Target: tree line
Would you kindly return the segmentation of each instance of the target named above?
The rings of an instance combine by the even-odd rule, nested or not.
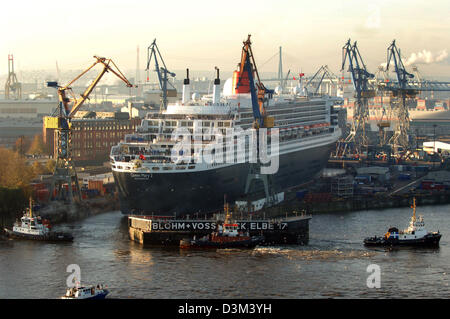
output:
[[[30,186],[31,181],[40,175],[53,173],[55,165],[55,161],[51,158],[44,164],[34,160],[32,164],[28,164],[27,160],[24,154],[41,155],[45,155],[49,153],[42,141],[42,135],[37,135],[31,140],[21,137],[17,140],[13,149],[9,149],[0,147],[0,224],[9,223],[11,218],[17,217],[28,203],[28,199],[32,194],[32,190]]]
[[[46,145],[43,141],[42,134],[37,134],[31,139],[27,137],[22,136],[17,139],[13,148],[13,150],[23,156],[26,154],[35,155],[51,155],[52,153],[51,145]]]

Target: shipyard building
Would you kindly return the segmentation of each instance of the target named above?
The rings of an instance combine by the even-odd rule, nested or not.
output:
[[[99,164],[108,161],[109,154],[112,146],[120,142],[126,135],[134,132],[136,127],[141,122],[140,118],[130,118],[128,113],[122,112],[103,112],[79,111],[76,116],[71,120],[72,130],[72,154],[74,162],[89,164]],[[56,146],[54,137],[55,131],[50,118],[45,117],[43,127],[43,139],[45,144],[53,146],[53,155],[56,156]]]

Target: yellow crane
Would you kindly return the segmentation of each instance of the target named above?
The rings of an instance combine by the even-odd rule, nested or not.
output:
[[[71,120],[89,96],[106,72],[111,72],[124,82],[127,87],[136,87],[130,83],[112,60],[101,57],[94,56],[96,61],[89,67],[65,86],[59,86],[57,82],[48,82],[46,86],[57,88],[59,104],[57,111],[57,116],[44,117],[44,127],[54,129],[54,136],[56,163],[50,190],[51,197],[57,199],[62,199],[63,184],[67,183],[68,187],[67,191],[69,201],[72,202],[74,198],[73,193],[75,190],[78,199],[81,199],[76,171],[72,161],[71,146]],[[102,70],[81,95],[77,98],[71,87],[73,83],[77,81],[97,65],[102,65]],[[73,102],[73,107],[69,107]],[[68,95],[72,96],[69,99]]]

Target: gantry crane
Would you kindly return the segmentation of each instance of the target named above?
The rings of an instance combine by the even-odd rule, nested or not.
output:
[[[274,91],[267,89],[261,81],[259,76],[251,46],[250,35],[248,35],[248,39],[242,43],[244,44],[242,49],[241,60],[239,66],[239,79],[237,85],[238,88],[244,81],[248,80],[251,96],[253,115],[255,120],[254,124],[254,128],[268,128],[273,127],[273,117],[267,117],[265,109],[266,103],[273,95]],[[256,84],[254,78],[255,74],[257,79]]]
[[[239,77],[236,86],[237,90],[241,85],[245,88],[248,85],[251,96],[251,102],[254,120],[253,128],[258,130],[256,143],[257,147],[257,154],[260,155],[259,128],[272,128],[274,125],[274,118],[266,114],[266,108],[268,100],[272,98],[274,91],[267,89],[261,81],[258,72],[251,46],[250,36],[249,34],[247,40],[243,42],[243,46],[241,56],[241,60],[239,64]],[[263,173],[261,169],[261,163],[252,163],[250,166],[245,188],[245,194],[249,194],[251,187],[253,181],[258,180],[262,181],[266,198],[266,205],[271,205],[275,200],[275,186],[272,174]]]
[[[168,97],[176,97],[177,93],[176,89],[170,81],[169,83],[168,76],[174,77],[177,75],[174,73],[169,71],[167,68],[163,58],[156,43],[156,39],[154,39],[152,43],[147,50],[147,64],[146,68],[147,74],[147,81],[149,81],[149,67],[153,56],[154,58],[155,70],[153,70],[157,73],[158,79],[159,87],[161,91],[161,102],[160,109],[167,109]],[[173,89],[168,89],[168,83],[172,88]],[[160,66],[160,61],[163,66]]]
[[[388,71],[392,60],[394,65],[394,71],[396,75],[396,80],[384,83],[378,87],[379,90],[390,91],[397,100],[391,106],[392,110],[395,111],[398,121],[393,135],[389,142],[391,144],[397,149],[400,145],[406,152],[410,145],[409,134],[410,123],[408,108],[406,104],[406,99],[416,97],[420,92],[429,91],[450,91],[450,82],[440,82],[424,80],[420,77],[416,67],[413,67],[413,72],[416,72],[417,78],[412,74],[406,71],[405,67],[402,61],[400,51],[396,45],[396,41],[394,39],[387,50],[387,63],[386,70]]]
[[[348,72],[350,72],[355,92],[355,104],[353,114],[353,119],[349,134],[343,142],[338,144],[338,148],[343,148],[343,150],[337,151],[337,154],[345,155],[349,145],[354,144],[356,153],[360,155],[362,146],[367,146],[368,142],[365,130],[369,115],[368,106],[368,98],[371,98],[375,96],[375,92],[369,85],[369,79],[374,78],[374,75],[368,72],[358,49],[356,40],[352,46],[350,38],[342,49],[342,66],[341,71],[344,71],[345,66],[347,59],[349,64]]]
[[[389,71],[389,67],[391,66],[391,61],[393,61],[397,78],[397,84],[389,83],[391,84],[384,87],[393,92],[394,97],[397,97],[396,105],[393,108],[391,103],[392,110],[396,113],[397,121],[394,133],[389,142],[391,144],[396,148],[400,146],[406,150],[409,146],[409,141],[408,137],[409,129],[409,115],[408,108],[406,104],[406,98],[415,97],[417,93],[417,90],[408,88],[409,79],[415,78],[413,74],[407,72],[401,58],[400,52],[396,45],[395,40],[393,41],[387,50],[387,60],[386,71]]]
[[[15,99],[21,99],[22,97],[22,85],[19,81],[18,83],[17,77],[14,71],[14,58],[12,54],[8,55],[8,77],[5,86],[5,99],[9,99],[13,97]]]
[[[92,65],[65,86],[59,86],[57,82],[48,82],[46,86],[57,88],[57,92],[59,101],[59,105],[52,117],[45,117],[46,127],[55,129],[54,137],[56,161],[56,164],[51,184],[50,191],[52,198],[57,199],[62,199],[63,191],[63,185],[67,183],[68,200],[73,203],[75,193],[78,200],[81,200],[80,192],[75,167],[72,160],[71,147],[71,120],[83,104],[88,98],[90,94],[106,72],[111,72],[126,83],[127,87],[134,87],[126,78],[111,59],[94,56],[96,60]],[[98,64],[102,65],[103,69],[81,95],[78,99],[70,86]],[[69,107],[73,101],[73,107]],[[72,97],[68,98],[67,93]]]
[[[314,89],[313,95],[314,94],[318,94],[323,81],[326,77],[330,82],[330,87],[334,81],[335,83],[336,81],[336,85],[338,84],[339,80],[337,76],[331,71],[327,65],[322,65],[318,70],[308,81],[305,86],[307,88],[311,85],[312,89]],[[315,90],[313,85],[315,78],[319,79],[315,88]]]

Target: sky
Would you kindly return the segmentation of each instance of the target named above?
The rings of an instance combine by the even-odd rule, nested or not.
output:
[[[278,72],[278,59],[275,55],[282,45],[284,71],[313,73],[322,65],[328,65],[334,72],[341,72],[342,48],[347,40],[357,41],[359,49],[369,70],[374,74],[379,65],[386,61],[386,50],[394,38],[405,61],[415,62],[424,76],[450,76],[450,18],[450,0],[397,0],[360,1],[354,0],[325,0],[321,1],[285,0],[259,1],[245,0],[172,0],[168,1],[142,0],[79,0],[73,1],[39,0],[14,0],[0,3],[0,75],[7,74],[7,55],[14,54],[16,71],[41,69],[56,70],[56,60],[60,69],[84,69],[93,62],[93,54],[113,59],[122,71],[136,69],[136,48],[140,47],[140,65],[143,71],[146,65],[147,49],[155,37],[169,70],[210,70],[213,78],[215,65],[224,71],[232,71],[239,61],[242,45],[248,34],[252,34],[253,50],[260,72]]]

